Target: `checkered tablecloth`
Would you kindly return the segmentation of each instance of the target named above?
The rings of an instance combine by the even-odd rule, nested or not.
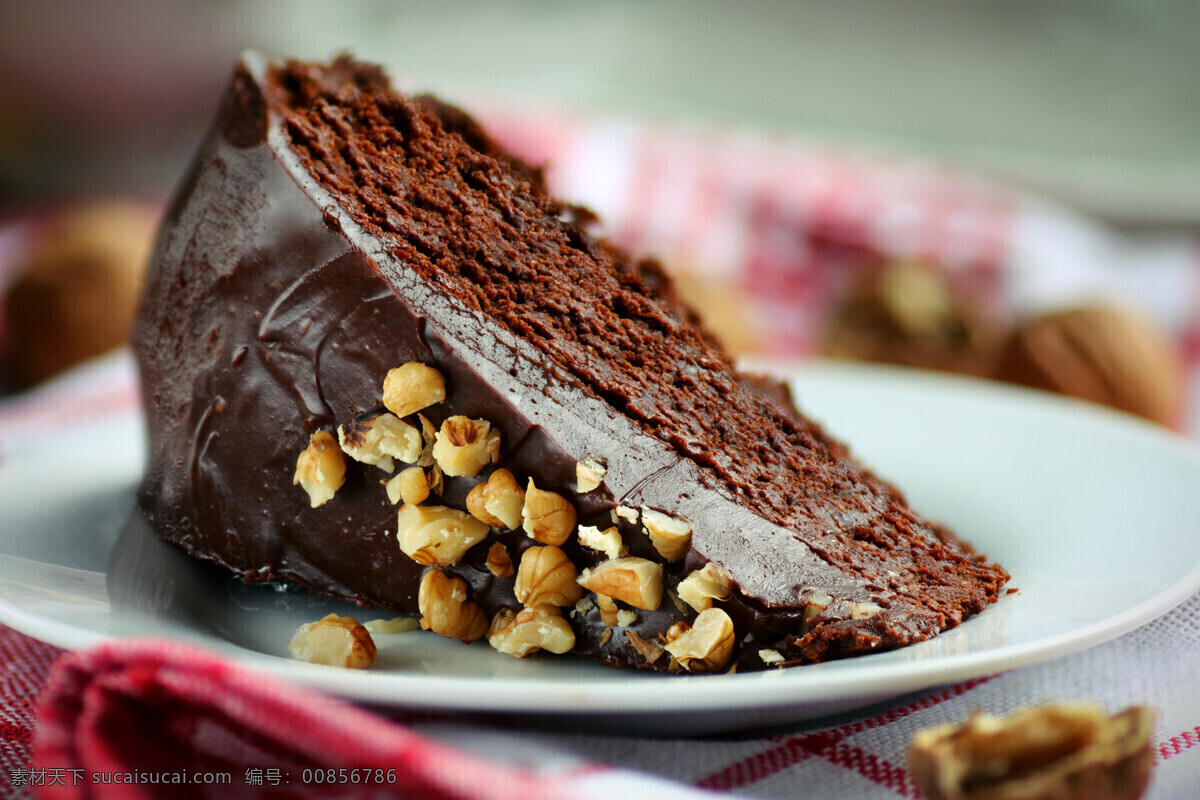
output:
[[[229,772],[235,786],[188,786],[193,796],[290,796],[299,790],[279,780],[290,766],[395,770],[407,798],[694,798],[715,796],[892,798],[917,796],[904,760],[908,741],[918,728],[964,720],[974,708],[1000,713],[1045,701],[1094,700],[1112,711],[1137,703],[1157,709],[1155,778],[1147,797],[1170,800],[1200,797],[1200,597],[1194,596],[1161,618],[1112,642],[1058,660],[919,693],[845,716],[800,724],[786,730],[700,738],[659,739],[550,732],[520,721],[503,728],[458,717],[397,712],[388,717],[252,672],[219,656],[171,642],[127,640],[68,654],[5,627],[0,635],[0,797],[84,797],[88,788],[75,779],[84,772],[179,768]],[[1196,432],[1196,378],[1200,355],[1200,262],[1195,235],[1170,232],[1119,234],[1070,210],[940,166],[728,131],[542,115],[534,119],[483,111],[498,137],[537,160],[551,162],[550,181],[562,193],[599,211],[612,238],[640,252],[651,252],[694,279],[734,288],[769,335],[754,340],[763,355],[811,356],[822,324],[848,273],[873,259],[918,257],[988,290],[996,303],[1024,311],[1086,298],[1115,296],[1139,304],[1175,338],[1186,361],[1191,390],[1185,430]],[[44,437],[51,418],[56,436],[138,415],[136,376],[127,354],[101,360],[32,393],[0,401],[0,458],[12,458]],[[19,242],[11,229],[0,240],[0,289]],[[143,781],[122,797],[187,796]]]

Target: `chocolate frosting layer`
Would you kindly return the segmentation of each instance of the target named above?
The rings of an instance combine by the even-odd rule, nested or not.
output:
[[[238,66],[215,125],[200,150],[162,227],[135,331],[152,451],[138,500],[158,535],[251,581],[287,580],[358,604],[418,615],[417,588],[425,568],[399,551],[396,512],[380,484],[387,473],[350,460],[345,483],[329,502],[315,509],[292,480],[298,456],[314,431],[328,431],[381,407],[381,386],[387,370],[415,360],[435,367],[446,377],[446,401],[425,411],[436,426],[452,414],[488,420],[502,435],[497,463],[474,478],[447,478],[440,503],[462,509],[469,490],[498,466],[572,500],[584,525],[618,526],[631,554],[663,563],[667,589],[711,560],[733,578],[733,596],[717,603],[734,619],[740,668],[763,668],[760,650],[775,650],[787,661],[808,662],[905,645],[934,635],[993,602],[1007,575],[946,532],[918,518],[892,487],[876,479],[812,424],[813,471],[837,491],[817,485],[794,503],[788,525],[756,508],[724,474],[646,421],[623,413],[556,350],[519,335],[458,292],[416,271],[354,217],[292,149],[269,64],[250,54]],[[484,563],[491,543],[502,542],[516,564],[533,541],[523,531],[495,530],[446,573],[463,578],[489,618],[502,608],[520,609],[511,578],[496,578]],[[666,656],[649,663],[622,629],[605,626],[596,607],[570,616],[578,654],[612,664],[668,669]],[[616,506],[655,508],[687,518],[694,532],[686,559],[664,562],[639,526],[612,514]],[[650,641],[696,614],[666,596],[657,611],[640,611],[628,630]],[[604,458],[609,468],[599,490],[576,493],[576,462],[590,455]],[[801,419],[774,387],[735,375],[734,382],[768,408]],[[605,558],[572,539],[562,548],[580,570]],[[329,81],[374,79],[341,64],[325,75]],[[467,123],[439,105],[444,125],[470,133]],[[661,288],[647,302],[669,304],[668,291]],[[686,308],[669,311],[687,324]],[[895,569],[879,568],[895,553]]]

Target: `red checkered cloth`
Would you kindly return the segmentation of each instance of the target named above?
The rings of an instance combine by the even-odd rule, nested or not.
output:
[[[679,739],[652,739],[540,731],[532,723],[500,729],[454,716],[379,714],[232,664],[224,657],[172,642],[121,640],[69,654],[0,626],[0,797],[170,796],[283,797],[301,792],[281,776],[301,768],[394,770],[382,796],[430,797],[691,798],[718,796],[891,798],[917,795],[904,763],[907,743],[918,728],[964,720],[974,708],[1000,713],[1044,701],[1097,700],[1113,711],[1137,703],[1157,708],[1157,767],[1148,798],[1196,798],[1200,779],[1200,597],[1194,596],[1172,612],[1124,637],[1066,658],[915,695],[842,717],[801,724],[782,733]],[[1195,238],[1168,233],[1124,237],[1067,210],[945,168],[722,131],[638,126],[614,120],[540,117],[535,124],[484,112],[495,133],[534,160],[551,162],[550,181],[562,193],[599,211],[616,241],[714,283],[740,286],[774,335],[769,355],[807,355],[847,273],[870,259],[920,257],[990,291],[997,303],[1033,310],[1084,296],[1114,295],[1143,304],[1183,344],[1192,377],[1200,360],[1200,266]],[[137,417],[135,374],[127,353],[93,363],[35,392],[0,402],[0,459],[39,442],[52,419],[57,435]],[[232,785],[89,785],[90,773],[171,770],[230,772]],[[0,291],[16,241],[0,234]],[[362,797],[369,784],[344,793]]]

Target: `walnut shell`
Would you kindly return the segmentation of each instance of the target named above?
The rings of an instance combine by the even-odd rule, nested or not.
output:
[[[5,366],[18,389],[39,383],[85,360],[126,344],[134,317],[144,269],[150,253],[156,219],[153,211],[136,203],[98,202],[85,206],[56,213],[39,226],[19,278],[6,295],[4,312],[10,337]]]
[[[1076,308],[1037,316],[1017,328],[1004,348],[993,376],[1000,380],[1067,395],[1106,405],[1173,427],[1180,422],[1185,387],[1179,352],[1154,323],[1132,310],[1097,306]]]
[[[919,731],[912,740],[908,754],[910,771],[923,796],[932,800],[1137,800],[1148,785],[1153,764],[1152,738],[1154,711],[1144,707],[1132,707],[1110,717],[1096,706],[1062,704],[1023,709],[1003,718],[977,712],[963,725],[947,725]]]

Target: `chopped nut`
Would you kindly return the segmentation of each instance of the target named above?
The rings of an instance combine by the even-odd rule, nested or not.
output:
[[[419,629],[419,623],[411,617],[394,617],[390,619],[373,619],[362,624],[371,635],[398,634]]]
[[[618,529],[614,526],[602,531],[598,527],[590,526],[580,526],[578,530],[578,538],[581,545],[605,554],[608,558],[613,559],[626,555],[628,551],[624,545]]]
[[[648,560],[636,557],[623,557],[602,562],[594,567],[585,569],[578,579],[580,585],[598,594],[604,594],[638,608],[655,611],[661,603],[663,574],[662,566]]]
[[[720,669],[729,661],[735,641],[735,633],[732,621],[725,611],[715,608],[709,608],[699,614],[691,627],[666,645],[664,649],[676,659],[683,668],[693,671],[699,670],[710,671]]]
[[[523,605],[532,606],[546,604],[560,607],[574,604],[582,595],[583,589],[576,581],[577,573],[574,565],[562,550],[555,546],[529,547],[522,555],[514,588],[515,596]]]
[[[318,621],[302,625],[289,642],[289,651],[293,658],[311,663],[352,668],[365,668],[372,663],[377,653],[376,646],[369,632],[352,617],[341,617],[331,613]]]
[[[1153,763],[1152,737],[1155,713],[1146,707],[1132,707],[1110,717],[1095,705],[1065,704],[1024,709],[1002,718],[978,712],[962,725],[946,725],[919,731],[912,740],[908,755],[910,770],[923,795],[934,800],[998,800],[1044,798],[1082,800],[1101,797],[1112,800],[1133,800],[1141,796],[1148,784]]]
[[[594,601],[591,598],[584,596],[577,601],[574,608],[571,613],[571,617],[580,616],[585,616],[595,605]]]
[[[433,458],[444,474],[453,477],[473,477],[493,459],[492,447],[498,447],[499,433],[493,430],[489,422],[481,419],[475,420],[459,415],[445,419],[436,437],[432,450]]]
[[[770,665],[783,663],[785,659],[776,649],[760,649],[758,652],[759,658],[766,664]]]
[[[476,519],[491,527],[503,527],[505,523],[487,511],[484,502],[484,494],[487,488],[487,482],[481,482],[472,488],[465,499],[468,512]]]
[[[431,492],[441,497],[444,489],[444,480],[443,473],[440,467],[436,463],[428,469],[426,480]]]
[[[540,605],[525,609],[513,616],[511,610],[505,609],[498,613],[488,631],[489,644],[500,652],[519,657],[525,657],[539,650],[544,650],[560,655],[571,650],[575,643],[575,634],[556,606]]]
[[[308,447],[299,455],[293,479],[293,485],[298,484],[308,493],[311,507],[316,508],[331,499],[344,482],[345,476],[345,458],[332,434],[325,431],[319,431],[311,434]]]
[[[602,647],[606,645],[612,640],[613,630],[611,627],[605,627],[600,633],[597,638],[598,645]]]
[[[866,618],[879,615],[883,609],[878,605],[872,602],[855,602],[850,603],[851,619],[857,619]]]
[[[422,447],[421,437],[417,429],[390,413],[379,413],[358,418],[352,423],[340,426],[337,431],[339,444],[343,452],[360,462],[377,466],[389,473],[393,472],[395,460],[408,463],[416,462]]]
[[[832,596],[824,593],[812,593],[808,599],[802,616],[802,620],[805,624],[820,613],[833,602]]]
[[[523,528],[530,537],[544,544],[559,546],[566,542],[575,526],[576,520],[576,511],[571,503],[555,492],[538,489],[530,477],[525,493],[525,500],[522,510]]]
[[[484,635],[488,627],[487,619],[479,605],[468,599],[467,583],[462,579],[445,575],[440,569],[431,568],[423,575],[418,592],[418,607],[421,615],[420,627],[448,638],[455,638],[465,642],[470,642]]]
[[[626,609],[618,609],[616,617],[617,626],[622,627],[628,627],[637,623],[638,617],[636,612]]]
[[[598,593],[596,602],[599,609],[602,623],[608,626],[617,626],[619,609],[615,602],[611,597]]]
[[[506,469],[501,468],[494,471],[489,477],[483,498],[485,511],[501,521],[506,528],[512,530],[521,526],[523,519],[522,513],[526,496],[525,491],[520,487],[512,473]]]
[[[473,516],[491,526],[515,529],[521,525],[525,495],[512,473],[505,469],[496,469],[485,483],[480,483],[472,489],[467,498],[467,507]]]
[[[692,534],[691,524],[683,517],[671,515],[643,506],[641,516],[645,531],[650,538],[654,547],[664,559],[672,561],[684,558],[690,545]]]
[[[617,518],[624,519],[629,522],[636,524],[638,517],[638,512],[636,509],[621,505],[618,505],[613,512]]]
[[[415,506],[426,500],[430,494],[430,490],[424,470],[414,466],[405,469],[385,483],[385,487],[390,503],[395,504],[402,501],[406,504]]]
[[[581,494],[592,491],[599,487],[607,471],[606,465],[602,459],[590,455],[576,463],[577,492]]]
[[[398,540],[402,551],[419,563],[427,565],[450,566],[456,564],[469,549],[487,536],[490,528],[464,512],[443,506],[419,506],[404,504],[398,512]]]
[[[383,402],[385,407],[398,417],[404,417],[419,411],[431,405],[445,401],[446,394],[444,378],[438,370],[418,362],[410,362],[389,371],[383,383]]]
[[[514,572],[512,562],[508,552],[504,545],[499,542],[494,542],[490,548],[487,556],[486,563],[489,570],[494,575],[499,578],[503,578],[511,576]]]
[[[644,639],[635,632],[631,630],[626,630],[625,635],[630,643],[634,648],[645,660],[648,664],[652,664],[660,658],[664,652],[664,647],[655,641]]]
[[[702,568],[692,572],[677,585],[678,596],[696,611],[700,612],[712,607],[713,600],[727,600],[731,593],[731,583],[727,574],[713,562],[709,562]]]
[[[432,453],[432,449],[437,437],[437,430],[431,421],[423,414],[417,414],[421,427],[423,446],[422,451],[417,461],[417,466],[425,467],[427,468],[434,465],[434,459]]]

